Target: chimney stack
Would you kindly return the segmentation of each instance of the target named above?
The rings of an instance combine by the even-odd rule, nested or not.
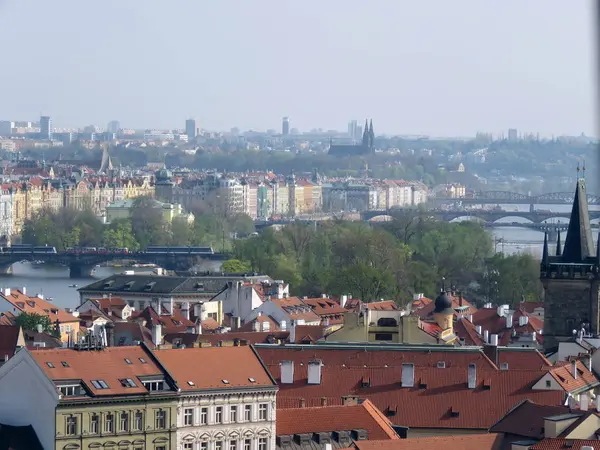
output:
[[[513,324],[513,318],[514,314],[512,311],[506,310],[505,311],[505,318],[506,322],[505,327],[507,329],[511,329]]]
[[[528,324],[528,316],[526,315],[521,315],[519,318],[519,326],[524,326]]]
[[[475,389],[477,384],[477,380],[476,365],[472,363],[473,364],[469,364],[468,369],[468,388],[471,389]]]
[[[27,289],[26,287],[22,287],[21,290],[21,292],[24,294],[22,295],[27,295]]]
[[[322,370],[322,360],[312,360],[308,362],[308,384],[319,385],[321,384]]]
[[[328,403],[327,398],[328,397],[321,397],[321,406],[323,407],[327,406]]]
[[[483,338],[485,343],[489,343],[489,332],[486,328],[486,330],[484,330],[483,334]]]
[[[402,366],[401,381],[402,387],[414,387],[414,363],[403,363]]]
[[[306,406],[306,402],[304,398],[300,398],[300,408],[304,408]]]
[[[294,361],[290,360],[286,360],[281,362],[281,384],[293,384],[294,380]]]
[[[161,345],[162,341],[162,326],[159,324],[152,326],[152,341],[155,346]]]
[[[571,369],[572,375],[574,379],[577,379],[577,367],[576,360],[572,360],[571,363]]]
[[[498,335],[496,334],[491,334],[490,339],[490,345],[498,347]]]
[[[296,343],[296,325],[295,321],[292,321],[289,332],[289,342],[293,344]]]
[[[482,326],[480,325],[476,325],[475,328],[475,332],[476,330],[477,334],[481,335],[482,333]]]
[[[189,302],[183,302],[181,308],[182,315],[188,320],[190,320],[190,306]]]
[[[344,308],[345,308],[346,303],[348,298],[347,295],[341,295],[340,300],[340,306]]]

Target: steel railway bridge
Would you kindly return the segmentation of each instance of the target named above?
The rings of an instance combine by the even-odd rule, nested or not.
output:
[[[432,203],[439,204],[457,203],[468,204],[516,204],[529,205],[558,204],[572,204],[574,200],[574,192],[560,192],[543,194],[538,196],[529,196],[524,194],[507,191],[480,191],[467,196],[464,198],[458,198],[436,197],[431,199]],[[587,194],[588,205],[600,205],[600,196],[593,194]]]

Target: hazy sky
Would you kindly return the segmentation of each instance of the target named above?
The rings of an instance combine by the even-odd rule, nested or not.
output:
[[[599,134],[595,128],[595,54],[592,0],[93,0],[0,0],[0,40],[3,50],[0,66],[0,119],[33,120],[42,112],[52,116],[55,126],[105,125],[110,119],[118,119],[125,128],[182,127],[187,116],[194,116],[202,128],[226,130],[232,127],[260,129],[280,128],[282,115],[290,115],[292,127],[306,130],[317,127],[345,130],[349,119],[373,117],[376,133],[471,135],[479,130],[497,132],[511,127],[543,134]]]

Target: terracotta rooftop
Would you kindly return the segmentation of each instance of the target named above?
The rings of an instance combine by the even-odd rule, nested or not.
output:
[[[179,388],[184,391],[191,391],[201,389],[233,389],[243,387],[276,386],[260,359],[251,346],[240,346],[238,347],[220,347],[153,350],[153,353],[158,360],[174,378]]]
[[[529,314],[533,313],[535,309],[540,308],[544,308],[544,303],[542,302],[521,302],[519,305],[519,310],[520,310]]]
[[[467,435],[458,435],[427,437],[410,438],[397,440],[377,441],[365,440],[367,441],[354,441],[354,447],[359,450],[463,450],[500,450],[502,447],[502,441],[501,436],[494,434],[469,434]]]
[[[280,328],[276,321],[270,316],[263,314],[243,324],[239,329],[235,330],[237,332],[254,332],[255,323],[259,323],[258,324],[259,331],[279,331]],[[263,325],[268,322],[267,326]]]
[[[308,306],[303,303],[298,297],[287,297],[289,298],[277,299],[273,299],[269,300],[276,306],[286,313],[291,320],[304,320],[307,322],[316,322],[320,321],[320,317]]]
[[[364,305],[370,310],[383,310],[390,311],[399,309],[395,302],[391,300],[382,301],[366,303],[363,302],[359,299],[348,299],[344,307],[345,310],[350,311],[359,312]]]
[[[327,327],[320,325],[296,325],[295,330],[295,343],[314,343],[326,336]]]
[[[455,311],[454,316],[473,314],[477,313],[477,308],[473,305],[461,295],[457,294],[447,293],[452,302],[452,307]],[[412,312],[422,318],[426,318],[432,316],[435,308],[435,302],[429,298],[423,297],[412,302],[411,307]]]
[[[319,406],[322,398],[326,398],[329,405],[341,404],[343,396],[355,395],[362,399],[368,398],[396,424],[416,428],[444,428],[487,429],[499,420],[514,405],[527,398],[540,404],[559,405],[565,399],[562,391],[532,390],[532,386],[546,374],[549,370],[500,370],[478,349],[441,349],[436,346],[390,350],[382,346],[351,349],[293,345],[279,346],[258,345],[257,350],[275,379],[280,381],[280,362],[287,360],[294,361],[294,382],[290,384],[281,384],[277,399],[279,408],[297,408],[303,398],[306,406]],[[322,360],[321,384],[308,385],[308,363],[312,360]],[[406,363],[414,365],[414,387],[402,387],[402,365]],[[477,373],[475,388],[469,389],[467,385],[467,369],[470,364],[475,364]]]
[[[95,396],[103,396],[137,394],[144,394],[148,392],[140,381],[138,377],[157,375],[163,376],[163,372],[154,362],[151,356],[140,346],[124,346],[122,347],[107,347],[100,351],[79,351],[72,349],[30,350],[32,356],[49,378],[56,382],[62,380],[82,380],[88,390]],[[124,387],[120,380],[131,378],[135,383],[136,387]],[[92,381],[103,380],[108,387],[103,389],[95,387]]]
[[[581,450],[585,446],[589,446],[596,450],[600,450],[600,441],[596,440],[568,439],[564,439],[554,438],[552,439],[545,439],[535,445],[531,446],[529,450],[576,450]]]
[[[307,298],[302,300],[303,303],[311,307],[313,311],[323,319],[327,318],[330,325],[343,323],[343,314],[348,311],[339,305],[335,300],[328,298]]]
[[[595,375],[580,361],[575,361],[577,374],[576,378],[573,376],[571,363],[568,363],[553,367],[549,372],[559,385],[568,393],[576,391],[586,387],[593,387],[600,384]]]
[[[173,314],[170,314],[162,307],[162,314],[157,313],[152,306],[148,306],[137,314],[132,314],[130,320],[139,321],[145,321],[145,327],[150,329],[154,325],[162,325],[162,334],[181,332],[186,332],[190,328],[194,327],[194,323],[188,319],[187,320],[178,309],[174,309]]]
[[[163,336],[166,342],[174,343],[177,342],[190,347],[197,343],[205,343],[214,346],[221,346],[226,343],[231,345],[237,341],[242,345],[252,345],[260,343],[277,343],[280,341],[287,341],[289,338],[289,331],[272,331],[267,332],[239,332],[217,333],[206,334],[184,333],[168,333]]]
[[[78,318],[69,313],[48,301],[37,297],[30,297],[18,290],[11,290],[11,294],[7,295],[1,294],[1,296],[11,303],[14,307],[22,312],[40,314],[38,315],[48,316],[53,323],[57,320],[61,323],[79,322]]]
[[[14,355],[16,348],[18,344],[20,332],[20,327],[15,325],[11,326],[4,325],[0,327],[0,361],[4,361],[6,358],[10,358]]]
[[[279,409],[277,413],[276,432],[278,436],[308,433],[328,432],[342,430],[363,429],[367,431],[368,438],[386,440],[399,438],[395,432],[390,421],[369,400],[365,400],[362,404],[349,406],[332,406],[301,408]]]

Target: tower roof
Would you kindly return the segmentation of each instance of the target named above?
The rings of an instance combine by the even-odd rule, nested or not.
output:
[[[595,250],[589,216],[586,188],[584,179],[578,179],[567,234],[562,252],[562,261],[569,263],[578,263],[595,256]]]

